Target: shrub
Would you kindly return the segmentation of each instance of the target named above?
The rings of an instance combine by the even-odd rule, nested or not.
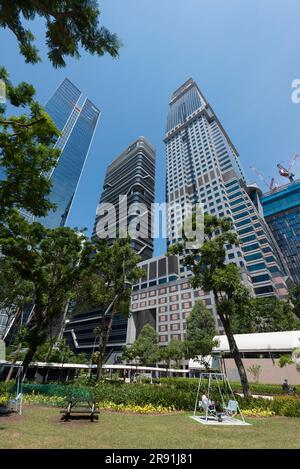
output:
[[[270,402],[272,402],[271,409],[278,415],[289,417],[300,417],[300,400],[298,397],[284,396],[282,397],[275,397],[273,401]]]
[[[99,404],[99,408],[102,409],[106,409],[116,411],[123,411],[143,414],[162,413],[170,413],[176,410],[172,407],[155,406],[151,404],[143,405],[145,406],[140,406],[128,404],[127,405],[121,404],[116,404],[113,402],[103,402]]]
[[[243,415],[245,416],[252,417],[271,417],[275,415],[275,412],[271,410],[267,409],[258,408],[254,408],[252,409],[248,409],[243,411]]]
[[[160,381],[163,386],[170,386],[179,390],[192,391],[196,392],[199,382],[199,378],[161,378]],[[282,385],[270,384],[254,383],[250,383],[250,389],[253,394],[270,395],[283,395]],[[242,385],[238,382],[230,382],[230,385],[234,393],[242,393]],[[217,388],[217,383],[214,381],[211,382],[212,389]],[[300,394],[300,386],[295,386],[296,394]],[[208,386],[208,380],[202,380],[206,387]]]

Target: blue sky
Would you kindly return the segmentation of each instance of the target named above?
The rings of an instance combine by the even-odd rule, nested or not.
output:
[[[300,153],[300,105],[291,103],[292,81],[300,77],[299,53],[300,49],[299,21],[300,15],[300,0],[158,0],[100,0],[102,24],[118,34],[124,45],[117,60],[92,56],[83,51],[81,60],[68,60],[66,69],[55,70],[46,58],[43,23],[38,19],[31,24],[44,62],[28,66],[19,54],[15,39],[9,31],[0,31],[0,63],[7,67],[14,82],[28,81],[36,87],[38,98],[43,104],[66,75],[102,110],[100,121],[69,218],[70,226],[86,227],[91,231],[107,165],[137,137],[143,134],[157,149],[157,167],[156,200],[163,203],[165,190],[165,160],[163,140],[170,94],[189,77],[193,77],[214,109],[240,154],[241,162],[248,179],[261,183],[248,167],[253,164],[268,177],[275,176],[278,181],[285,182],[277,173],[276,163],[289,161],[295,153]],[[165,241],[156,240],[156,254],[165,253]],[[300,178],[300,161],[295,168],[296,175]]]

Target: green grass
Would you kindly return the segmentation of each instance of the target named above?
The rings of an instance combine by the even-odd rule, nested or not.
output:
[[[105,448],[110,449],[133,448],[155,448],[159,449],[176,448],[189,449],[202,448],[300,448],[300,419],[281,417],[246,419],[253,426],[245,427],[207,427],[190,419],[188,413],[176,413],[169,415],[136,415],[108,412],[102,412],[98,422],[92,423],[90,421],[76,420],[65,422],[60,421],[59,409],[37,406],[25,405],[22,416],[12,415],[8,417],[0,417],[0,448],[13,448],[17,449],[26,448]]]

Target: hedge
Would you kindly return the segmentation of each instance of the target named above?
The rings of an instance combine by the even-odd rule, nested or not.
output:
[[[160,383],[164,386],[170,386],[179,390],[192,391],[196,392],[198,386],[199,378],[161,378]],[[280,385],[272,384],[250,383],[250,389],[253,394],[268,395],[283,395],[282,386]],[[242,393],[242,387],[241,383],[237,382],[230,382],[230,385],[234,393]],[[300,386],[295,386],[297,396],[300,395]],[[211,383],[212,388],[217,387],[217,383],[213,380]],[[206,386],[208,386],[208,380],[203,380]]]
[[[125,406],[142,406],[149,405],[165,407],[172,407],[177,410],[193,411],[196,397],[196,390],[190,390],[176,389],[175,386],[165,386],[144,384],[108,383],[99,383],[93,387],[81,387],[69,385],[51,384],[24,384],[24,394],[44,395],[49,397],[53,396],[69,398],[74,391],[79,389],[83,392],[82,397],[85,397],[91,393],[97,402],[111,402],[117,405],[123,404]],[[300,398],[289,396],[275,396],[273,400],[249,397],[245,398],[237,395],[237,399],[242,410],[261,409],[269,410],[275,412],[275,414],[290,417],[300,417]],[[217,404],[221,404],[219,392],[214,385],[211,393],[211,397]]]

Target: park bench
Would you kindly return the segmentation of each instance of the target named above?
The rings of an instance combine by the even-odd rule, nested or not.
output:
[[[92,392],[90,389],[77,387],[76,388],[72,387],[67,397],[67,402],[66,409],[59,412],[63,414],[61,420],[65,421],[69,421],[73,417],[81,415],[90,418],[91,422],[98,420],[99,410]]]

